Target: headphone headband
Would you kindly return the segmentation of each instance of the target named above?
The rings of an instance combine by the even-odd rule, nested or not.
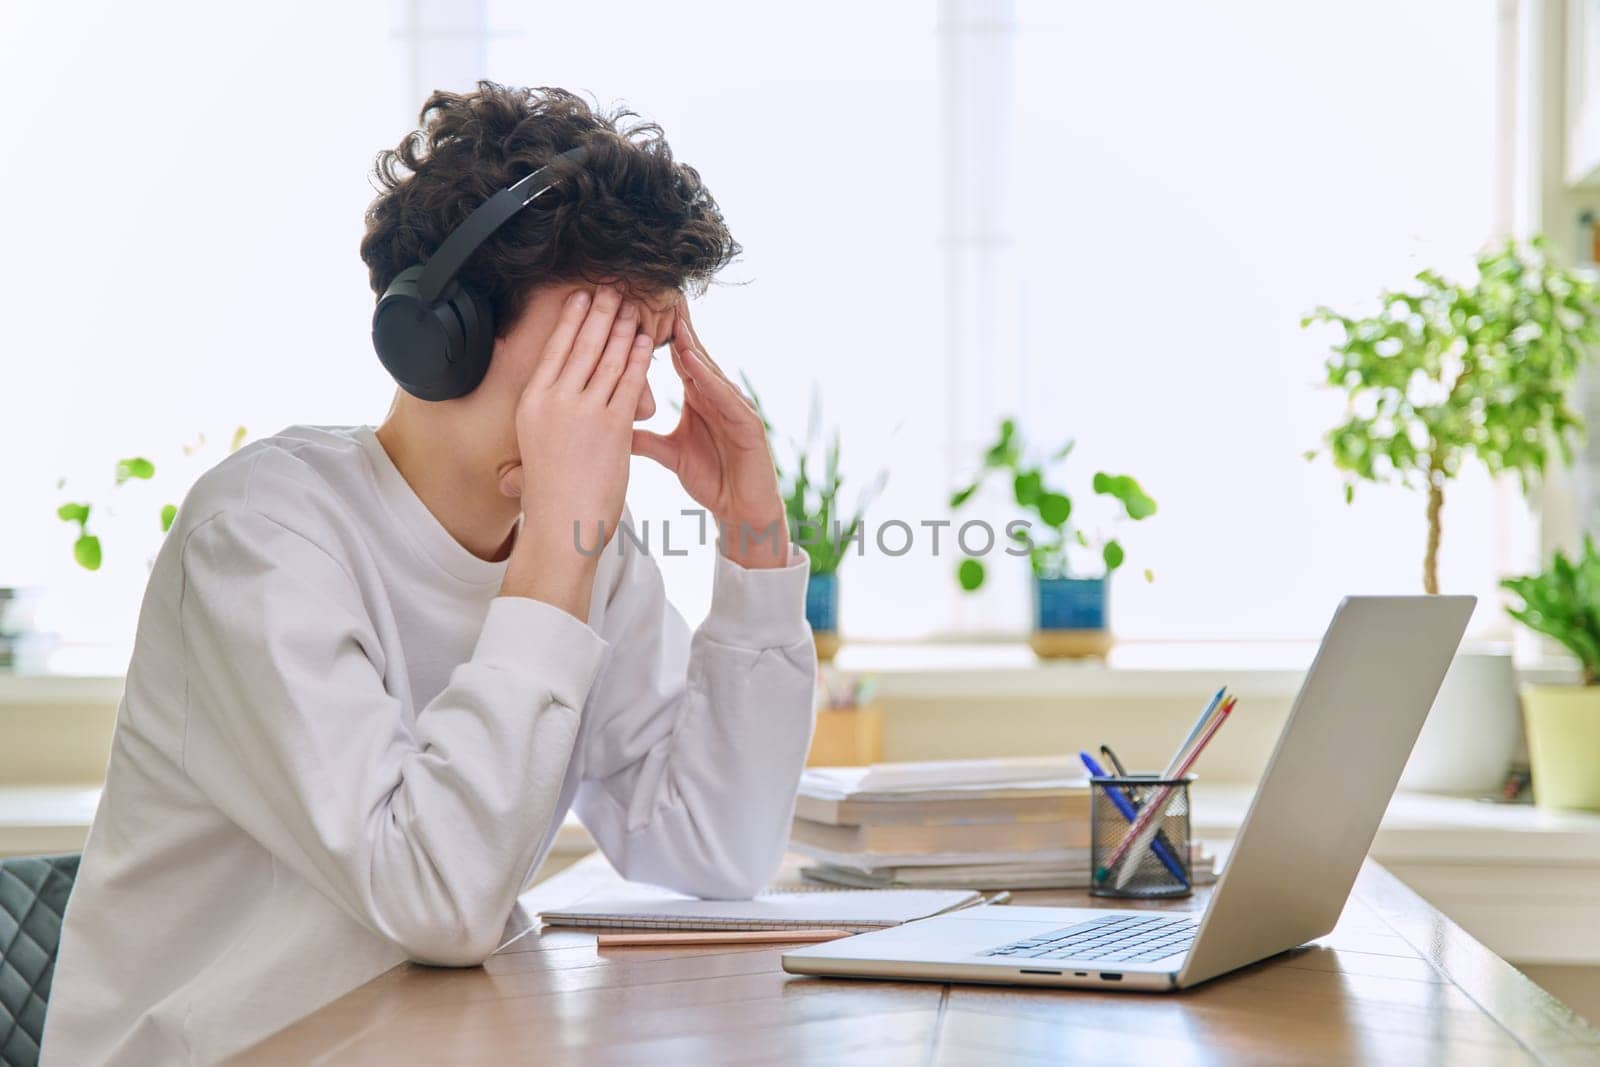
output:
[[[461,225],[451,232],[426,264],[418,281],[418,298],[430,302],[436,300],[472,254],[503,225],[535,199],[552,189],[551,172],[555,164],[553,160],[495,194],[473,211]],[[581,163],[587,158],[586,148],[578,147],[561,153],[555,158]]]

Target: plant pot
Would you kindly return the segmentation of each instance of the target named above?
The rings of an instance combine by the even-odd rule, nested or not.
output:
[[[1535,800],[1540,808],[1600,811],[1600,687],[1536,685],[1525,690],[1527,734]]]
[[[826,574],[811,574],[807,585],[805,610],[807,622],[812,629],[819,662],[829,662],[834,658],[839,646],[837,630],[838,598],[838,579],[836,573]]]
[[[1040,658],[1105,657],[1113,642],[1106,624],[1108,589],[1107,579],[1037,578],[1033,582],[1034,625],[1029,644]]]
[[[1467,795],[1498,794],[1514,757],[1522,729],[1515,671],[1509,651],[1499,647],[1458,653],[1445,676],[1398,786],[1407,791]]]

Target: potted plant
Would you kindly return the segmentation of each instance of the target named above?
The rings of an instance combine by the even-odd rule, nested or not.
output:
[[[95,512],[95,505],[86,499],[63,502],[56,510],[57,519],[76,528],[72,549],[75,562],[86,571],[99,571],[103,561],[103,548],[100,537],[90,529],[91,519]],[[134,481],[151,481],[156,475],[156,466],[148,458],[137,456],[116,460],[111,487],[113,492]],[[167,502],[158,511],[159,528],[163,536],[169,530],[178,512],[177,506]],[[242,425],[234,431],[229,443],[228,454],[238,450],[245,438],[246,430]],[[200,453],[205,447],[205,436],[201,433],[195,443],[183,446],[183,455],[192,456]],[[57,482],[57,489],[64,489],[68,483],[64,477]],[[101,510],[111,511],[109,504]]]
[[[1526,248],[1509,241],[1478,256],[1474,280],[1458,285],[1429,270],[1416,274],[1414,288],[1381,294],[1377,313],[1359,318],[1319,307],[1302,324],[1329,324],[1340,331],[1325,364],[1326,385],[1345,393],[1346,416],[1325,435],[1326,452],[1345,477],[1345,498],[1352,501],[1356,481],[1404,485],[1425,495],[1426,527],[1421,573],[1424,592],[1439,592],[1438,562],[1446,488],[1468,462],[1477,461],[1493,475],[1516,474],[1526,492],[1538,483],[1555,457],[1566,461],[1583,424],[1567,400],[1576,375],[1600,337],[1600,292],[1592,280],[1550,263],[1546,242],[1536,238]],[[1497,649],[1460,654],[1444,682],[1401,784],[1408,788],[1447,792],[1482,792],[1498,788],[1513,754],[1518,730],[1515,680],[1508,651]]]
[[[1546,808],[1600,810],[1600,555],[1591,537],[1585,537],[1581,554],[1574,562],[1558,551],[1544,572],[1503,580],[1502,585],[1521,600],[1521,607],[1508,606],[1509,615],[1533,630],[1556,640],[1576,657],[1581,671],[1580,685],[1532,685],[1525,690],[1525,714],[1528,746],[1536,803]]]
[[[951,494],[951,510],[961,509],[991,476],[1007,478],[1015,504],[1037,520],[1037,533],[1032,522],[1008,524],[1009,554],[1027,556],[1033,576],[1033,624],[1029,644],[1041,658],[1104,656],[1112,644],[1108,622],[1108,583],[1111,575],[1125,564],[1126,554],[1120,542],[1076,519],[1072,497],[1046,480],[1067,459],[1075,443],[1069,440],[1043,460],[1031,459],[1013,418],[1002,419],[997,439],[984,452],[981,470],[971,483]],[[1114,520],[1142,521],[1155,513],[1156,503],[1131,476],[1100,472],[1093,475],[1090,487],[1094,494],[1114,502]],[[959,563],[956,578],[964,592],[977,591],[987,579],[983,562],[970,556]]]
[[[805,441],[790,440],[788,451],[793,455],[793,466],[788,470],[779,458],[775,429],[747,375],[742,382],[765,426],[772,449],[791,539],[808,554],[810,565],[805,608],[820,662],[831,662],[838,650],[839,569],[847,555],[847,546],[859,537],[866,509],[887,482],[887,471],[880,471],[872,484],[858,498],[855,507],[847,512],[839,500],[842,485],[840,435],[835,427],[821,456],[821,477],[814,480],[813,463],[822,433],[820,398],[813,388]]]

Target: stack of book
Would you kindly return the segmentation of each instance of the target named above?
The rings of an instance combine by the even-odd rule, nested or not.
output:
[[[1088,886],[1090,874],[1090,794],[1088,782],[1066,758],[967,760],[807,769],[801,780],[790,848],[814,861],[801,870],[805,878],[834,884],[867,888],[892,887],[1015,889]],[[1197,852],[1193,857],[1196,881],[1211,877],[1211,856]]]

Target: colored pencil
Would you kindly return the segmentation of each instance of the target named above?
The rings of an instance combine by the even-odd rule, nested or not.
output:
[[[806,929],[754,931],[740,930],[597,934],[597,947],[687,946],[729,944],[803,944],[823,942],[853,936],[850,931],[835,929]]]
[[[1103,866],[1095,871],[1095,882],[1104,882],[1114,869],[1117,873],[1117,888],[1123,888],[1138,865],[1128,857],[1136,856],[1148,847],[1160,825],[1176,788],[1172,785],[1159,787],[1141,811],[1139,817],[1130,828],[1128,834]],[[1236,698],[1231,698],[1222,705],[1173,773],[1164,776],[1171,779],[1183,778],[1225,721],[1236,703]]]

